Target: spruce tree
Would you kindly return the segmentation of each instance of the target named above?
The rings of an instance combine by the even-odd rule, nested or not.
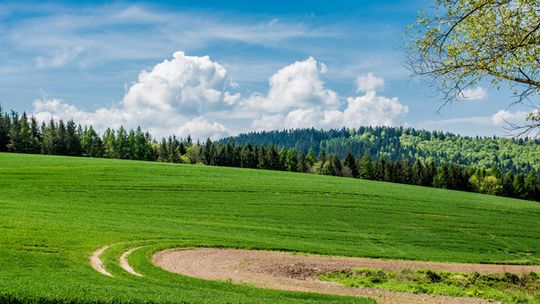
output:
[[[309,167],[312,167],[315,163],[317,160],[314,151],[312,147],[310,147],[306,156],[306,160]]]
[[[108,128],[107,129],[103,135],[103,141],[102,139],[104,150],[104,157],[109,158],[117,158],[116,147],[116,138],[115,133],[112,129]]]
[[[539,190],[538,185],[538,177],[535,171],[531,170],[527,176],[525,180],[524,189],[524,197],[530,200],[534,200],[538,199]]]
[[[82,153],[81,140],[79,134],[77,130],[77,126],[73,120],[69,120],[67,124],[66,131],[66,155],[75,156],[80,156]]]
[[[38,125],[38,123],[35,117],[33,116],[32,116],[30,121],[31,139],[31,153],[37,154],[41,153],[42,147],[42,134]]]
[[[309,172],[310,168],[309,162],[306,156],[302,153],[300,153],[298,159],[298,165],[297,167],[299,172]]]
[[[351,177],[356,178],[360,177],[359,176],[359,171],[356,160],[355,159],[353,155],[349,152],[347,154],[343,165],[350,170]]]
[[[9,136],[8,150],[12,152],[22,152],[23,144],[23,142],[21,132],[21,128],[19,116],[16,112],[12,111],[10,121],[11,119],[10,130],[9,128],[8,138]]]
[[[376,179],[376,169],[372,159],[371,158],[367,152],[359,159],[358,163],[359,173],[359,177],[363,179],[369,179],[371,180]]]
[[[521,173],[517,173],[514,178],[514,180],[513,187],[515,196],[519,198],[526,198],[525,185],[525,180],[524,176]]]
[[[287,171],[296,172],[298,171],[298,152],[293,148],[292,148],[288,150],[286,154],[285,166]]]
[[[3,110],[0,104],[0,152],[7,151],[8,149],[9,138],[10,122],[9,116],[5,113],[3,113]]]
[[[53,139],[55,150],[54,154],[59,155],[67,155],[67,133],[66,126],[63,120],[60,120],[57,127],[57,131],[54,135]]]
[[[512,197],[514,196],[514,188],[513,190],[514,177],[513,173],[510,171],[506,173],[503,179],[502,188],[502,194],[503,196]]]
[[[413,182],[414,184],[423,186],[426,181],[425,175],[426,177],[425,168],[423,162],[419,159],[417,158],[412,168],[412,176]]]
[[[267,169],[274,170],[280,170],[281,164],[280,166],[280,161],[278,152],[276,150],[275,146],[271,143],[268,147],[266,154]]]

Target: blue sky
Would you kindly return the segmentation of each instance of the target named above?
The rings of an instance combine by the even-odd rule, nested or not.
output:
[[[0,102],[4,108],[30,112],[44,121],[52,117],[76,120],[102,129],[108,126],[142,126],[158,136],[170,134],[219,137],[252,130],[309,127],[325,128],[366,125],[399,125],[451,131],[467,135],[505,135],[504,120],[519,122],[527,109],[516,106],[508,108],[513,100],[508,90],[497,91],[486,84],[471,89],[471,97],[438,111],[440,104],[430,88],[410,76],[402,64],[405,26],[413,22],[418,11],[427,9],[434,4],[429,0],[401,1],[170,1],[160,2],[0,2]]]

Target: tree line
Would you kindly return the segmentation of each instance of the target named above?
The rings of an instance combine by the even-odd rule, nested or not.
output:
[[[244,144],[249,143],[267,146],[272,143],[278,147],[295,148],[298,152],[306,153],[312,147],[317,155],[322,149],[329,153],[336,153],[341,159],[351,152],[356,158],[368,154],[373,160],[382,157],[388,160],[397,161],[405,158],[412,162],[418,158],[426,162],[432,160],[438,165],[444,162],[468,166],[482,167],[487,170],[496,164],[502,171],[520,172],[527,175],[531,169],[540,170],[540,139],[487,137],[472,137],[456,135],[448,132],[419,130],[413,128],[378,126],[379,127],[364,126],[356,128],[346,128],[329,130],[303,129],[251,132],[220,140],[222,142],[232,141],[238,144]]]
[[[279,147],[275,144],[259,145],[248,143],[238,144],[233,141],[217,141],[193,142],[190,136],[184,139],[171,136],[157,141],[147,132],[143,132],[140,128],[128,130],[122,127],[115,130],[109,128],[100,136],[91,126],[85,127],[72,121],[52,120],[39,124],[35,117],[28,117],[24,112],[21,116],[15,112],[0,114],[0,151],[9,152],[125,159],[210,165],[287,171],[338,176],[442,188],[505,196],[540,201],[540,184],[537,170],[531,169],[527,173],[503,171],[496,164],[488,169],[454,163],[405,157],[398,159],[389,159],[382,155],[378,158],[373,158],[368,152],[359,157],[348,151],[343,158],[336,153],[329,153],[324,149],[320,149],[317,154],[312,146],[304,152],[294,148]]]

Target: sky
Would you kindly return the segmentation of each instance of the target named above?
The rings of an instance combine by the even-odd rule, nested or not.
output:
[[[432,8],[434,0],[336,1],[311,0],[283,1],[201,1],[105,2],[32,2],[26,1],[0,2],[0,103],[5,110],[25,111],[43,121],[51,119],[72,119],[81,124],[92,125],[101,132],[108,127],[141,127],[157,137],[172,135],[185,138],[189,133],[195,138],[219,138],[249,131],[312,127],[323,129],[372,125],[402,126],[447,131],[470,136],[508,135],[507,122],[522,122],[528,108],[514,104],[510,90],[493,88],[486,82],[467,91],[467,98],[441,108],[441,102],[433,89],[411,75],[403,65],[403,47],[407,42],[406,25],[413,23],[418,12]]]

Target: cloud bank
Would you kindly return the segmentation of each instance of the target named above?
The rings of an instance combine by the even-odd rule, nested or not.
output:
[[[94,111],[85,111],[65,101],[55,99],[35,100],[34,105],[34,114],[39,120],[58,119],[73,119],[83,124],[92,125],[102,132],[107,127],[118,127],[122,125],[129,128],[140,126],[148,130],[157,137],[173,135],[184,137],[189,134],[196,138],[217,138],[250,129],[262,130],[309,127],[324,128],[357,127],[363,125],[396,125],[408,113],[408,107],[402,104],[397,97],[388,98],[376,92],[384,86],[384,80],[370,73],[357,78],[357,96],[340,97],[338,93],[327,87],[322,78],[329,68],[312,57],[295,62],[280,69],[268,79],[268,93],[254,93],[246,97],[234,91],[237,85],[229,80],[228,73],[224,67],[207,56],[189,56],[182,52],[175,52],[171,60],[165,60],[148,71],[144,70],[139,74],[137,81],[131,85],[117,106],[98,109]],[[234,121],[234,117],[243,117],[243,121]]]

